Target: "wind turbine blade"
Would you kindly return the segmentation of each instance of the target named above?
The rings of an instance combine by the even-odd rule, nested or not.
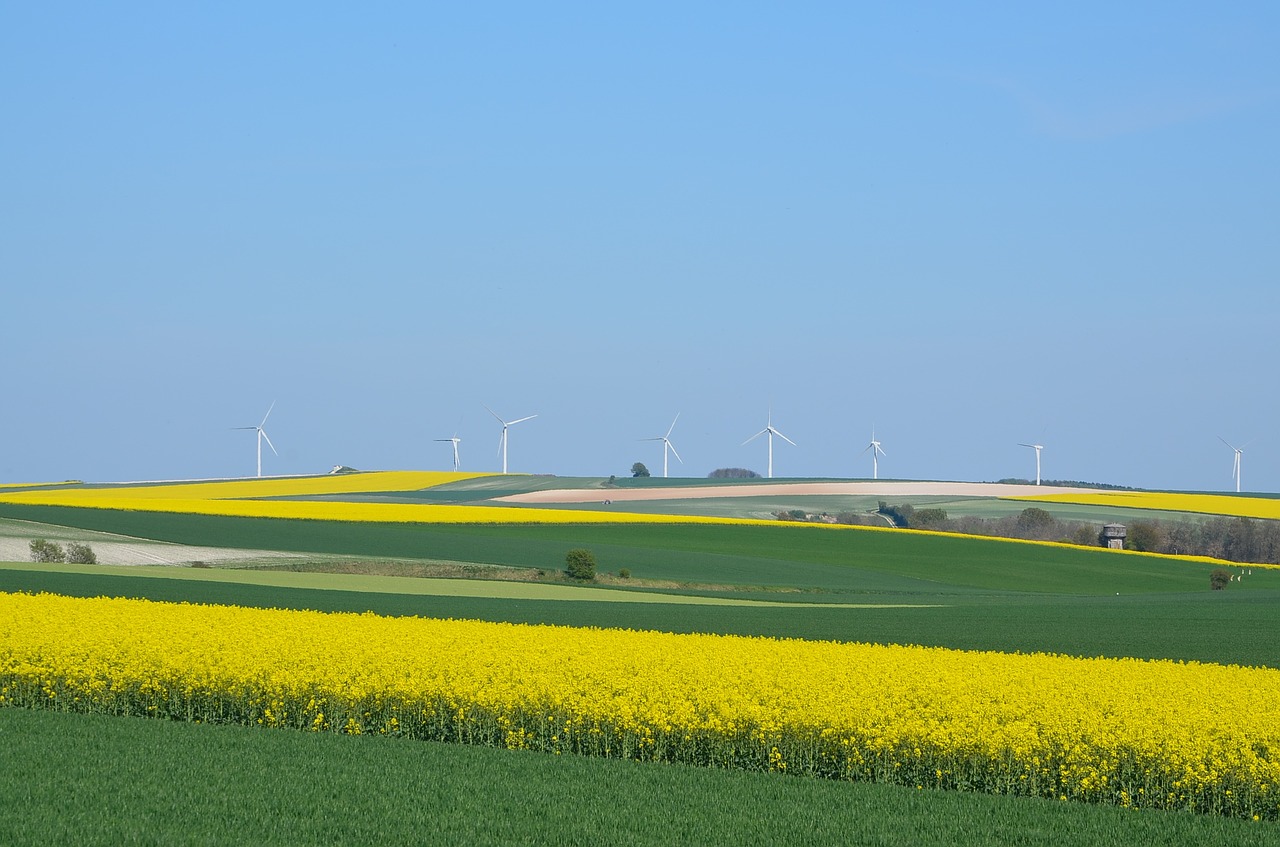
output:
[[[260,427],[252,426],[245,426],[243,427],[237,427],[229,428],[232,430],[256,430]]]
[[[274,407],[275,401],[273,400],[268,410],[259,426],[260,427],[264,426],[266,421]]]
[[[794,441],[793,441],[779,431],[774,428],[773,433],[777,435],[786,441],[794,446],[797,446]]]
[[[259,427],[259,431],[268,444],[271,448],[273,452],[278,456],[278,452],[272,443],[267,433]]]
[[[486,405],[482,404],[483,407],[496,419],[505,426],[506,422],[500,417],[491,409]]]
[[[1025,443],[1018,443],[1018,446],[1021,446],[1029,448],[1035,449],[1036,445]]]
[[[680,415],[680,413],[678,412],[668,430],[665,437],[669,438],[670,435],[673,430]]]
[[[743,442],[743,446],[744,445],[752,441],[760,436],[771,431],[767,428],[760,431]]]
[[[672,452],[681,463],[684,463],[678,452],[674,446],[671,442],[664,439],[666,446],[670,448]]]
[[[512,425],[532,419],[538,416],[536,414],[514,420],[506,423],[508,426]]]
[[[875,446],[876,451],[882,456],[887,456],[887,453],[882,449],[878,443]]]

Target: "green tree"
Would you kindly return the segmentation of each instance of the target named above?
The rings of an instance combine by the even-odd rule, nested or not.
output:
[[[947,512],[943,509],[937,508],[916,509],[911,517],[911,527],[919,529],[940,529],[945,528],[949,520]]]
[[[1211,572],[1210,577],[1211,586],[1212,590],[1223,590],[1231,580],[1231,576],[1230,572],[1222,568],[1217,568]]]
[[[1016,525],[1019,532],[1029,535],[1041,535],[1051,532],[1055,528],[1057,521],[1048,511],[1034,506],[1021,511],[1017,517]]]
[[[1158,525],[1151,521],[1135,521],[1127,529],[1126,548],[1142,552],[1157,552],[1162,546],[1162,534]]]
[[[67,544],[66,553],[66,561],[70,563],[85,564],[97,564],[96,554],[89,545],[73,542]]]
[[[61,545],[42,539],[33,539],[29,545],[32,561],[40,563],[54,563],[66,561],[66,554]]]
[[[631,469],[632,477],[635,478],[645,477],[646,478],[651,476],[650,472],[642,462],[637,462],[632,465]]]
[[[577,548],[569,551],[566,555],[566,573],[570,578],[582,581],[590,581],[594,580],[597,566],[596,559],[593,553],[589,549]]]

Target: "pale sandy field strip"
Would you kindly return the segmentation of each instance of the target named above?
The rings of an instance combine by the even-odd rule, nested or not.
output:
[[[495,498],[497,502],[540,504],[547,503],[597,503],[607,499],[615,503],[678,499],[796,496],[813,495],[905,497],[912,496],[1002,497],[1094,492],[1090,489],[1010,484],[954,482],[909,482],[858,481],[851,482],[760,483],[743,485],[720,485],[625,489],[549,489]]]

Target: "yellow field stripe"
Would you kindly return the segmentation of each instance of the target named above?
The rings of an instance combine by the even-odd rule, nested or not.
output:
[[[1215,515],[1280,520],[1280,499],[1210,494],[1132,491],[1082,492],[1076,493],[1022,496],[1006,498],[1012,500],[1182,512]]]
[[[18,497],[0,496],[0,502],[31,505],[228,516],[355,522],[456,524],[605,523],[764,525],[775,526],[825,526],[829,525],[789,523],[770,520],[597,511],[461,505],[269,500],[232,500],[114,497],[103,496],[88,498],[80,496],[83,492],[33,492],[31,496]]]
[[[205,500],[353,494],[420,490],[458,481],[493,475],[473,473],[420,471],[381,471],[294,478],[260,478],[188,483],[127,485],[57,491],[58,505],[93,505],[95,501],[123,499]],[[15,492],[2,495],[5,502],[50,504],[41,497],[48,492]]]

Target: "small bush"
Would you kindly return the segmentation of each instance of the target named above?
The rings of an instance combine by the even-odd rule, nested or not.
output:
[[[57,563],[66,561],[66,554],[61,545],[42,539],[35,539],[30,542],[29,547],[32,561],[40,563]]]
[[[65,560],[69,563],[84,564],[97,564],[97,560],[96,555],[89,545],[75,542],[71,542],[67,544]]]
[[[632,573],[626,568],[621,568],[618,572],[618,576],[623,579],[629,579]]]
[[[1211,572],[1210,577],[1211,586],[1212,590],[1223,590],[1231,580],[1231,573],[1225,569],[1221,568],[1216,568]]]
[[[596,571],[596,560],[594,555],[590,550],[578,548],[569,551],[566,555],[566,574],[571,578],[584,581],[594,580]]]

